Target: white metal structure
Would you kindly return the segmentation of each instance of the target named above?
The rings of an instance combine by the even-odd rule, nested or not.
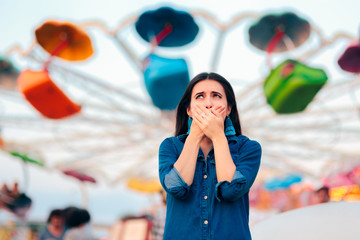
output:
[[[5,143],[4,150],[14,150],[30,154],[36,158],[45,160],[45,168],[60,170],[67,169],[80,170],[98,179],[105,180],[109,185],[124,182],[130,177],[157,178],[157,155],[159,145],[164,138],[173,135],[175,113],[171,111],[161,111],[153,106],[143,86],[140,56],[149,53],[149,46],[139,40],[131,26],[138,17],[134,16],[124,20],[117,28],[109,29],[101,22],[87,22],[78,24],[90,32],[94,43],[106,37],[106,44],[113,44],[112,54],[105,58],[101,53],[103,45],[96,46],[100,56],[89,61],[87,70],[85,64],[72,64],[56,59],[49,65],[49,72],[54,82],[64,90],[71,99],[82,105],[82,113],[62,120],[51,120],[43,118],[17,91],[0,88],[0,125]],[[320,92],[304,112],[287,115],[276,114],[266,102],[263,92],[263,82],[269,72],[269,68],[265,65],[265,55],[243,42],[240,22],[247,27],[259,14],[240,14],[227,23],[220,23],[215,17],[204,11],[191,12],[203,31],[189,48],[172,50],[156,48],[155,53],[167,57],[180,56],[186,58],[189,63],[192,76],[205,69],[218,72],[226,77],[232,84],[236,93],[242,126],[245,135],[260,142],[263,148],[262,162],[259,179],[270,177],[276,174],[299,173],[315,182],[319,182],[322,177],[336,169],[340,171],[360,164],[360,101],[359,76],[335,70],[331,70],[328,83]],[[299,59],[310,65],[319,65],[330,69],[335,68],[336,54],[326,50],[326,46],[342,49],[355,38],[346,34],[339,34],[327,40],[314,26],[308,43],[300,49],[277,55],[272,59],[274,63],[289,58]],[[8,50],[8,56],[24,66],[37,70],[49,55],[37,44],[28,52]],[[106,71],[118,72],[118,79],[109,80]],[[98,66],[104,77],[92,73]],[[233,51],[231,62],[223,58]],[[194,63],[200,59],[203,63]],[[254,72],[252,76],[247,70]],[[0,156],[8,153],[3,151]],[[332,61],[326,62],[331,57]]]

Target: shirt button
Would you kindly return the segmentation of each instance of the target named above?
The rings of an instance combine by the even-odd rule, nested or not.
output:
[[[208,197],[206,196],[204,196],[205,201]]]
[[[207,177],[207,175],[204,175],[204,179],[208,178]]]
[[[208,224],[208,221],[206,220],[205,219],[204,224]]]

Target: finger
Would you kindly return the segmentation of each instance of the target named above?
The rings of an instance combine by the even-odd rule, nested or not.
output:
[[[203,111],[202,110],[200,107],[197,107],[193,110],[195,111],[193,112],[199,116],[203,117],[204,119],[206,117],[206,113]]]
[[[217,108],[212,109],[212,111],[214,114],[218,114],[224,111],[225,107],[222,105],[220,106],[215,107]]]
[[[211,112],[216,116],[218,116],[218,113],[222,112],[221,111],[222,106],[216,106],[216,107],[211,109]]]
[[[193,121],[197,126],[197,127],[203,131],[204,127],[204,123],[201,121],[203,121],[202,117],[201,117],[197,115],[196,116],[194,115]]]
[[[194,118],[193,116],[193,122],[191,126],[191,130],[189,131],[197,132],[201,132],[201,135],[204,136],[203,126],[202,125],[195,116]]]
[[[206,116],[210,116],[213,115],[211,109],[209,109],[204,106],[199,106],[200,110],[204,113],[205,113]]]
[[[221,105],[218,105],[220,106],[216,106],[214,109],[214,110],[219,111],[219,109],[223,108],[225,106]]]
[[[223,106],[220,106],[212,110],[212,113],[217,117],[221,117],[223,112],[225,111],[225,106],[221,105]]]
[[[226,107],[224,105],[223,107],[220,111],[219,114],[221,115],[226,112]]]
[[[201,124],[202,125],[206,117],[206,115],[204,113],[197,109],[198,110],[194,110],[193,115],[197,122]]]
[[[195,112],[200,115],[204,118],[206,117],[206,112],[204,111],[205,109],[200,105],[195,105],[194,112]]]
[[[198,109],[203,112],[205,112],[207,108],[201,105],[198,105]]]
[[[206,108],[202,106],[198,106],[198,108],[194,110],[198,113],[196,114],[198,114],[204,119],[205,119],[209,120],[212,114],[211,111],[210,111]]]

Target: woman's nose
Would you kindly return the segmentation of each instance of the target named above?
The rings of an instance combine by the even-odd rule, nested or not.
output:
[[[208,109],[212,108],[213,104],[211,98],[209,97],[206,98],[205,107]]]

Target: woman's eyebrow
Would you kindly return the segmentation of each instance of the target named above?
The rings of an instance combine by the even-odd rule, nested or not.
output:
[[[215,91],[210,92],[214,94],[215,92],[215,94],[224,95],[222,93]]]
[[[204,92],[203,90],[202,92],[198,92],[193,95],[196,96],[200,94],[203,94]]]

